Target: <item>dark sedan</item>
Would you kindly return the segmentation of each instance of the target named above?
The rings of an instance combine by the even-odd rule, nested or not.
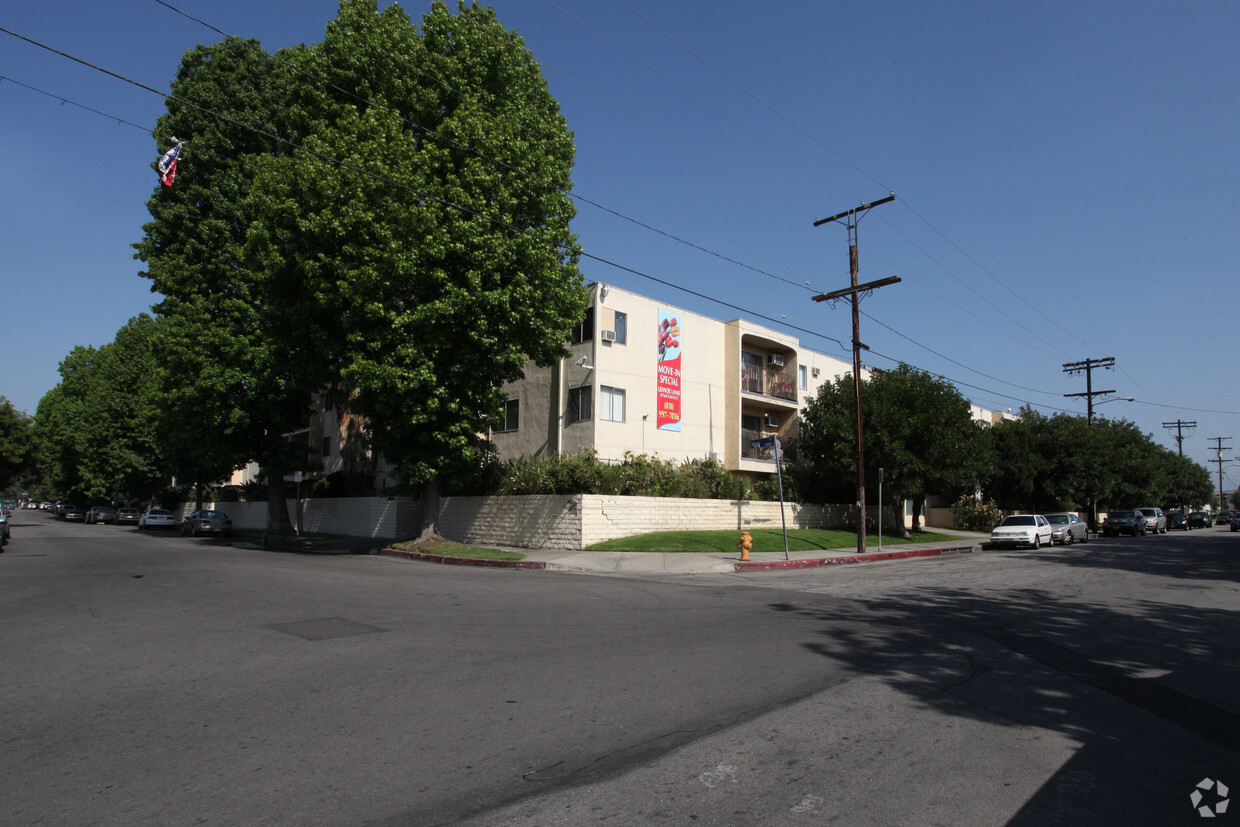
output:
[[[132,508],[121,508],[116,513],[114,520],[115,525],[132,525],[137,526],[141,517],[141,513],[138,509]]]
[[[1167,530],[1189,530],[1190,527],[1187,515],[1181,512],[1172,512],[1167,515]]]
[[[223,511],[207,510],[193,511],[181,524],[181,535],[199,536],[201,534],[215,534],[223,536],[228,536],[232,534],[233,527],[231,519]]]
[[[1211,519],[1208,513],[1200,511],[1190,512],[1188,516],[1188,526],[1190,529],[1199,528],[1208,528],[1211,524]]]

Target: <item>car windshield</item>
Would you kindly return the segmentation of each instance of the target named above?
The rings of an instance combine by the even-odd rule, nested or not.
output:
[[[171,516],[171,512],[164,510],[160,510],[156,509],[148,512],[148,516],[157,516],[161,517],[166,516]]]
[[[1031,526],[1036,525],[1035,517],[1031,516],[1011,516],[1004,519],[1001,525],[1006,526]]]
[[[1145,516],[1156,516],[1156,511],[1153,509],[1140,509],[1139,512]]]
[[[1048,515],[1047,518],[1050,523],[1055,524],[1066,524],[1070,521],[1067,515]]]
[[[227,517],[223,512],[215,511],[204,511],[199,513],[199,516],[204,519],[223,519]]]

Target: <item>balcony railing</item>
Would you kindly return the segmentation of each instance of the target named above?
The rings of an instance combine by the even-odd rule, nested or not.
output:
[[[741,390],[745,392],[769,396],[792,401],[797,399],[795,378],[791,372],[787,371],[772,373],[754,365],[741,364]]]
[[[771,435],[756,430],[742,429],[741,459],[750,459],[774,461],[775,457],[774,447],[754,448],[750,446],[750,441],[760,439]]]

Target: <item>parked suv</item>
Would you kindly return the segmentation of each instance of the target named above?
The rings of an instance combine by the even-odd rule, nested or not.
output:
[[[1102,525],[1102,533],[1107,536],[1117,536],[1122,534],[1145,535],[1147,531],[1145,514],[1135,510],[1117,510],[1109,514]]]
[[[1154,507],[1136,509],[1144,516],[1146,525],[1146,531],[1158,534],[1165,534],[1167,531],[1167,520],[1165,514],[1160,508]]]

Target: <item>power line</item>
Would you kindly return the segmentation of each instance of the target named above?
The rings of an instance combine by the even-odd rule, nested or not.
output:
[[[241,122],[222,114],[169,94],[7,29],[0,26],[0,31],[116,79],[178,103],[210,116],[306,153],[320,160],[363,175],[472,216],[479,217],[497,225],[518,233],[528,234],[537,239],[536,235],[447,200],[429,195],[393,179],[301,146],[289,140]],[[702,299],[776,325],[834,343],[847,353],[849,349],[840,339],[756,312],[751,309],[722,300],[594,254],[577,251],[580,256]],[[1013,397],[926,371],[954,383],[990,394],[1021,401],[1017,397]],[[82,105],[81,107],[95,114],[125,123],[129,123],[106,113]],[[906,360],[900,360],[881,354],[875,354],[894,362],[917,367]],[[56,95],[38,90],[33,90],[54,98],[65,100]],[[564,245],[555,242],[538,239],[563,249]],[[149,130],[134,124],[129,124],[150,134]]]

